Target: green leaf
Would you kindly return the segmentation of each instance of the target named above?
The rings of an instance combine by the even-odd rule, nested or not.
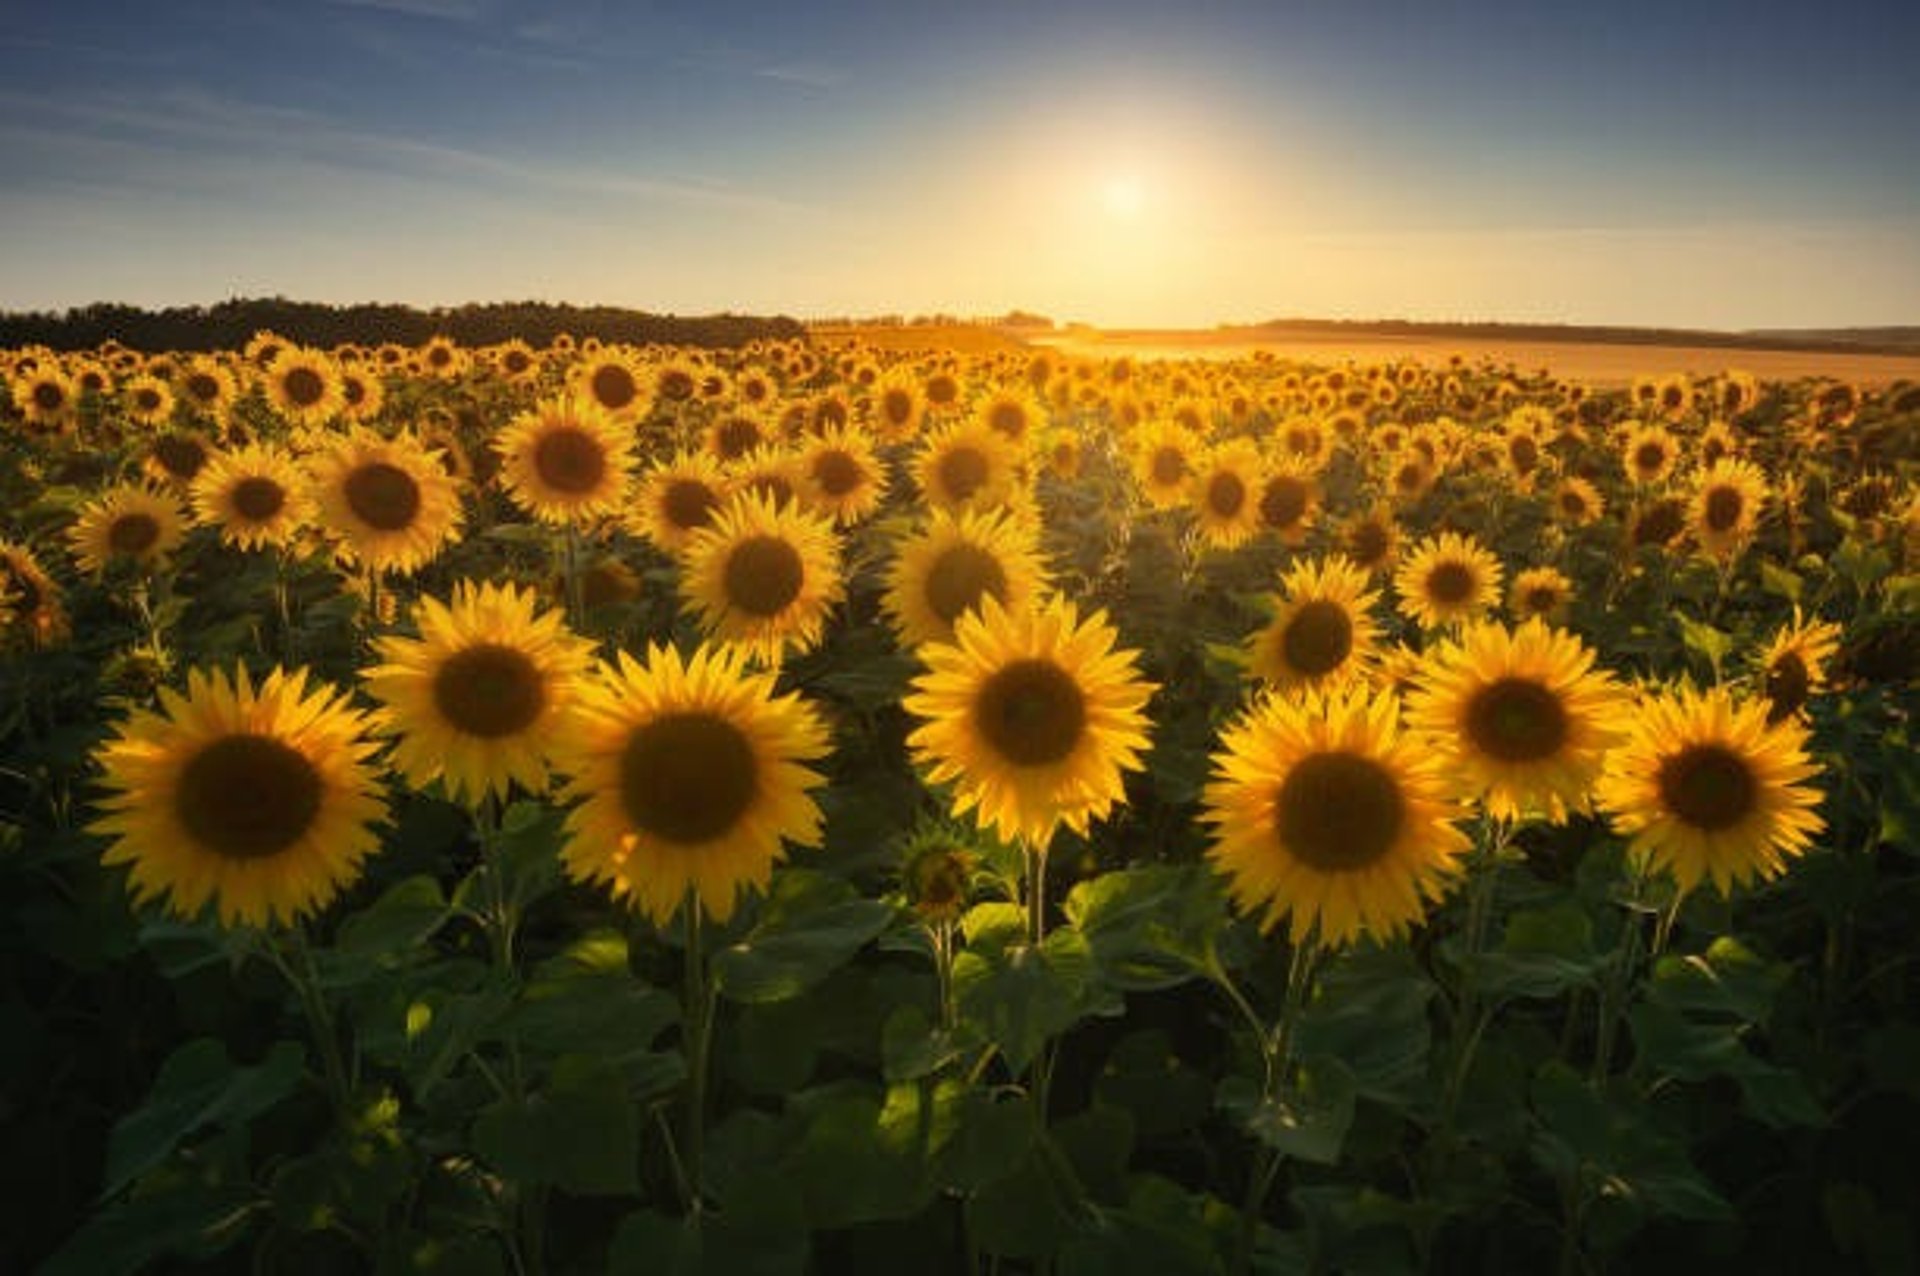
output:
[[[973,906],[961,917],[961,931],[968,947],[984,954],[1001,951],[1010,945],[1021,942],[1027,935],[1028,920],[1026,910],[1019,905],[1002,901],[991,901]]]
[[[1334,1060],[1344,1069],[1358,1094],[1391,1104],[1401,1103],[1424,1083],[1432,1036],[1426,1009],[1436,989],[1403,952],[1382,950],[1349,955],[1329,967],[1319,981],[1319,990],[1301,1014],[1296,1034],[1296,1050],[1301,1060]]]
[[[1656,963],[1647,997],[1654,1003],[1682,1012],[1721,1014],[1748,1025],[1765,1023],[1777,994],[1792,975],[1785,965],[1766,963],[1730,936],[1715,939],[1703,955],[1666,955]]]
[[[1297,1084],[1277,1096],[1265,1097],[1248,1077],[1230,1076],[1223,1079],[1216,1093],[1217,1105],[1259,1141],[1289,1157],[1325,1166],[1337,1163],[1355,1112],[1356,1090],[1351,1077],[1340,1066],[1302,1067]]]
[[[423,874],[406,878],[386,890],[371,906],[343,922],[331,950],[334,957],[350,962],[387,963],[412,956],[449,916],[449,905],[436,878]]]
[[[1059,1276],[1225,1276],[1221,1222],[1227,1215],[1216,1200],[1186,1190],[1156,1175],[1133,1175],[1124,1207],[1105,1210],[1077,1230],[1058,1255]],[[1255,1270],[1269,1271],[1256,1261]]]
[[[1131,1115],[1123,1109],[1102,1105],[1096,1105],[1052,1125],[1047,1133],[1068,1160],[1086,1193],[1097,1200],[1115,1202],[1122,1200],[1125,1192],[1125,1172],[1134,1146],[1135,1124]]]
[[[1713,668],[1718,669],[1733,647],[1733,639],[1730,635],[1704,622],[1697,621],[1683,613],[1675,611],[1673,617],[1680,630],[1682,639],[1687,647],[1708,662]]]
[[[726,1214],[702,1218],[697,1224],[690,1219],[670,1217],[648,1209],[629,1214],[616,1232],[609,1251],[606,1271],[612,1276],[799,1276],[806,1268],[809,1246],[804,1230],[777,1235],[740,1227]]]
[[[291,1095],[302,1077],[305,1051],[297,1042],[277,1041],[260,1064],[251,1067],[235,1066],[220,1041],[203,1038],[187,1042],[167,1058],[141,1107],[119,1121],[109,1137],[102,1199],[115,1195],[130,1182],[166,1159],[182,1141],[209,1124],[229,1127],[243,1124]]]
[[[1073,1221],[1068,1205],[1040,1153],[1032,1151],[1011,1174],[984,1186],[966,1200],[965,1210],[970,1234],[983,1251],[1004,1257],[1043,1260],[1054,1254],[1069,1237]]]
[[[597,931],[584,936],[559,956],[549,960],[522,989],[518,1000],[501,1022],[501,1035],[546,1058],[571,1053],[589,1053],[613,1060],[645,1053],[664,1030],[679,1020],[679,999],[629,973],[626,941],[618,932]]]
[[[1131,1033],[1115,1046],[1095,1084],[1095,1096],[1099,1103],[1120,1108],[1131,1114],[1139,1137],[1146,1140],[1182,1133],[1202,1123],[1212,1106],[1212,1087],[1207,1077],[1180,1060],[1167,1033],[1155,1029]]]
[[[938,1158],[937,1172],[943,1186],[967,1192],[1006,1177],[1017,1169],[1034,1145],[1036,1133],[1032,1104],[1023,1096],[1011,1093],[998,1095],[977,1089],[962,1090],[952,1089],[940,1096],[952,1104],[957,1121]]]
[[[881,933],[892,919],[893,910],[884,903],[859,897],[851,885],[839,879],[805,870],[789,869],[775,877],[773,887],[752,930],[742,941],[712,955],[712,967],[716,989],[732,1000],[745,1003],[775,1002],[797,996],[852,959],[861,947]]]
[[[1762,590],[1796,603],[1801,601],[1804,584],[1803,578],[1792,570],[1775,564],[1772,560],[1763,558],[1760,562],[1760,578]]]
[[[1225,925],[1225,905],[1215,875],[1201,864],[1156,866],[1105,873],[1077,884],[1065,900],[1066,919],[1084,934],[1101,977],[1116,989],[1141,991],[1170,988],[1205,970],[1208,945],[1213,934]]]
[[[962,1016],[977,1025],[999,1047],[1015,1074],[1024,1073],[1048,1041],[1069,1029],[1089,1007],[1088,993],[1094,965],[1084,937],[1072,929],[1057,929],[1038,948],[1022,943],[989,958],[970,950],[959,954],[954,965],[954,989]]]
[[[248,1184],[192,1184],[179,1190],[160,1192],[117,1203],[90,1217],[38,1271],[43,1276],[92,1276],[143,1270],[164,1254],[187,1254],[205,1260],[241,1239],[258,1201]]]
[[[1509,917],[1500,948],[1481,955],[1475,966],[1477,987],[1489,998],[1552,998],[1573,989],[1590,986],[1607,961],[1605,955],[1594,950],[1592,921],[1574,900],[1562,900],[1546,908],[1517,910]]]
[[[472,1128],[473,1146],[498,1172],[526,1184],[544,1184],[581,1194],[619,1195],[637,1192],[638,1117],[622,1076],[592,1059],[579,1060],[576,1069],[564,1066],[578,1057],[557,1064],[552,1085],[520,1102],[506,1096],[481,1111]]]
[[[916,1005],[901,1005],[889,1014],[882,1031],[882,1069],[885,1079],[890,1083],[918,1079],[938,1072],[962,1056],[963,1045],[959,1034],[935,1027],[926,1012]]]
[[[877,1221],[911,1217],[925,1207],[934,1194],[929,1172],[932,1151],[950,1131],[950,1109],[945,1117],[933,1097],[933,1086],[907,1082],[881,1094],[857,1085],[838,1087],[805,1098],[806,1127],[792,1171],[804,1190],[808,1220],[814,1228],[836,1228]]]

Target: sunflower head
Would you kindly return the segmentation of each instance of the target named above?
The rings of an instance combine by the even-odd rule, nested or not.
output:
[[[923,722],[909,734],[908,744],[933,783],[954,783],[953,814],[973,812],[975,821],[1007,841],[1021,840],[1043,850],[1060,824],[1083,833],[1091,819],[1104,817],[1124,797],[1120,772],[1140,769],[1147,744],[1145,705],[1154,688],[1136,672],[1137,652],[1115,649],[1117,634],[1100,612],[1082,619],[1071,602],[1056,598],[1038,609],[1012,613],[987,594],[979,611],[963,614],[956,623],[954,643],[926,643],[916,652],[928,671],[916,678],[904,707]]]
[[[1193,491],[1193,507],[1203,539],[1215,548],[1232,549],[1248,541],[1260,527],[1261,459],[1253,442],[1241,438],[1215,448],[1198,466]]]
[[[1019,481],[1019,448],[995,430],[971,423],[951,425],[932,435],[911,466],[915,481],[929,506],[951,512],[992,509],[1014,502]]]
[[[792,504],[776,505],[749,492],[740,492],[715,514],[711,524],[691,534],[684,552],[684,588],[706,634],[715,640],[742,645],[763,661],[776,664],[785,650],[807,651],[819,643],[828,612],[844,591],[838,564],[838,544],[831,523]]]
[[[108,490],[84,508],[68,535],[77,562],[85,570],[98,576],[117,564],[131,564],[145,571],[163,565],[183,540],[186,524],[185,512],[172,496],[142,484],[128,483]]]
[[[0,643],[10,644],[21,638],[31,648],[43,648],[59,642],[69,635],[69,624],[58,585],[45,571],[32,551],[26,546],[0,538]]]
[[[982,860],[976,835],[946,820],[924,821],[905,843],[900,856],[900,881],[908,905],[923,922],[935,926],[957,922],[969,903],[973,888],[973,877]]]
[[[729,484],[718,463],[706,452],[682,452],[666,463],[643,472],[627,521],[630,528],[669,553],[678,553],[688,546],[694,534],[711,525],[726,498]]]
[[[1839,648],[1840,627],[1820,620],[1806,621],[1796,606],[1791,622],[1781,628],[1755,658],[1755,670],[1768,705],[1768,723],[1801,715],[1811,695],[1825,687],[1827,666]]]
[[[1271,622],[1252,639],[1250,664],[1254,675],[1270,686],[1290,691],[1335,688],[1362,674],[1379,635],[1370,613],[1379,596],[1367,590],[1368,574],[1343,558],[1336,557],[1317,562],[1301,562],[1288,572],[1282,583],[1282,596]]]
[[[631,469],[631,431],[589,399],[574,397],[549,399],[515,418],[494,441],[494,450],[500,458],[500,479],[513,498],[543,523],[581,525],[618,511],[623,505]]]
[[[190,919],[211,905],[222,924],[262,927],[293,922],[327,903],[358,876],[361,864],[379,845],[372,826],[385,815],[362,717],[329,687],[308,688],[306,671],[272,671],[257,687],[243,668],[235,673],[192,671],[185,696],[162,689],[162,713],[138,712],[96,753],[108,792],[93,830],[113,837],[103,862],[131,866],[131,885],[139,901],[165,896],[171,912]]]
[[[1494,605],[1500,595],[1503,571],[1498,559],[1470,536],[1444,531],[1420,543],[1396,572],[1395,583],[1403,612],[1425,628],[1436,629],[1470,620]]]
[[[904,648],[928,642],[953,642],[955,622],[963,615],[980,608],[988,596],[1014,612],[1026,610],[1045,581],[1032,525],[1003,511],[953,516],[937,510],[924,529],[903,539],[888,578],[888,589],[881,601]]]
[[[1519,621],[1536,618],[1555,623],[1564,617],[1573,596],[1573,584],[1564,574],[1552,567],[1539,567],[1523,570],[1515,575],[1508,591],[1508,610]]]
[[[189,492],[199,521],[218,527],[223,541],[243,549],[291,545],[310,522],[314,511],[305,480],[292,458],[277,448],[261,443],[215,455],[196,477]]]
[[[375,571],[412,572],[433,559],[455,534],[462,516],[455,482],[433,452],[409,433],[386,439],[358,427],[330,441],[309,463],[311,490],[327,528],[338,538],[340,555]]]

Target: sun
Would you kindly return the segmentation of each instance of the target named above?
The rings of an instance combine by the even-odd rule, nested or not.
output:
[[[1146,190],[1142,181],[1134,174],[1120,174],[1108,178],[1102,187],[1102,203],[1107,213],[1116,219],[1126,221],[1133,221],[1142,217],[1146,207]]]

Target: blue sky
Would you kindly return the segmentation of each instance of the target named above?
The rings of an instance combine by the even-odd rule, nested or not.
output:
[[[1092,322],[1198,324],[1279,316],[1477,318],[1730,327],[1920,323],[1920,6],[1899,3],[1757,4],[1161,4],[621,4],[608,0],[300,0],[109,4],[10,4],[0,48],[0,309],[47,308],[107,299],[165,305],[261,294],[433,304],[528,298],[692,312],[862,313],[1031,309]]]

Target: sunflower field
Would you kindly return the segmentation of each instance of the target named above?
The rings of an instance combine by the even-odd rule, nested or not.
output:
[[[310,348],[266,332],[231,353],[0,351],[0,967],[6,1271],[1106,1273],[1905,1271],[1920,1263],[1920,763],[1920,387],[1677,375],[1597,388],[1503,365],[1143,361],[761,341],[730,349],[524,341]]]

